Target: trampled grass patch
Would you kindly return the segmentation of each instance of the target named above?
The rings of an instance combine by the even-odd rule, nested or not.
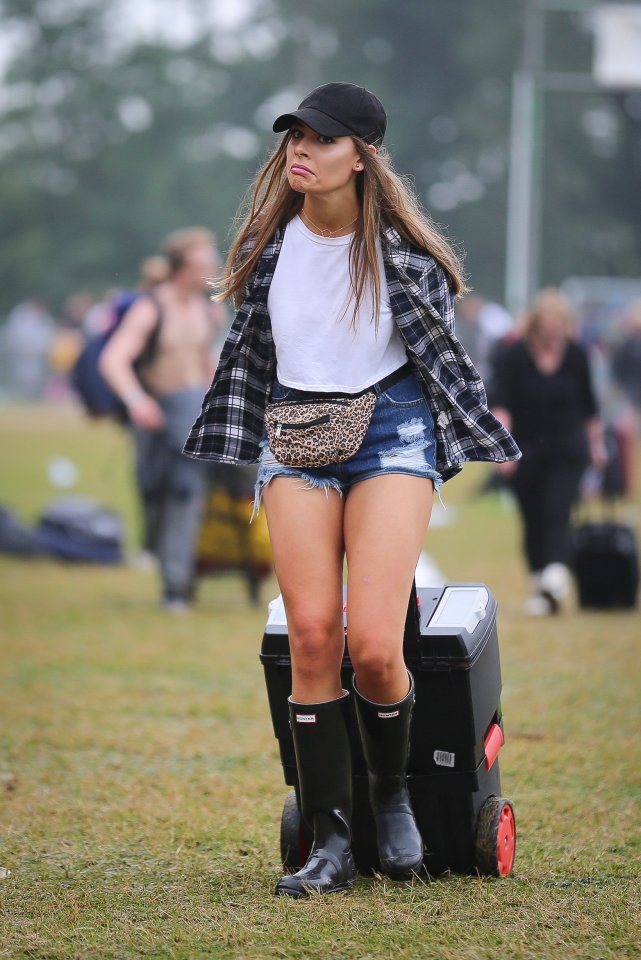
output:
[[[486,472],[476,466],[443,490],[453,524],[432,529],[427,547],[450,579],[486,581],[498,597],[507,743],[501,754],[502,789],[517,807],[518,843],[515,873],[505,881],[453,876],[396,885],[382,878],[361,878],[352,894],[301,902],[274,899],[271,891],[279,873],[278,832],[284,787],[258,656],[268,599],[276,593],[275,583],[264,584],[260,608],[248,607],[243,583],[232,575],[204,582],[198,610],[184,618],[170,618],[157,609],[154,576],[129,569],[95,569],[0,558],[0,865],[12,873],[0,882],[0,958],[176,958],[257,958],[375,960],[456,960],[637,958],[641,953],[641,792],[640,701],[641,619],[638,613],[589,614],[571,611],[554,620],[531,621],[520,613],[526,590],[515,514],[497,495],[475,496]],[[67,414],[27,411],[18,431],[8,412],[0,426],[5,457],[2,498],[31,518],[52,493],[46,479],[47,458],[63,454],[79,464],[81,490],[116,506],[133,523],[126,438],[106,423],[94,428]]]

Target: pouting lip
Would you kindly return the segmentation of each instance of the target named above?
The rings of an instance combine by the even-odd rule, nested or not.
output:
[[[297,168],[313,175],[313,171],[312,171],[304,165],[299,163],[293,163],[290,168],[290,172],[295,172],[295,168]]]

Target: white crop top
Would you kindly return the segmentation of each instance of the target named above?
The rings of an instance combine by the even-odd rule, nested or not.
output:
[[[381,299],[378,334],[372,319],[372,291],[366,286],[355,330],[352,323],[353,303],[349,273],[349,247],[351,236],[327,238],[316,235],[297,216],[287,225],[281,250],[268,295],[268,305],[277,359],[277,378],[283,385],[309,391],[357,393],[395,371],[407,361],[406,351],[392,316],[380,243],[378,247]]]

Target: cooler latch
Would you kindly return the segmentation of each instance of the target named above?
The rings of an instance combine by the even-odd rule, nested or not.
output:
[[[490,726],[488,733],[485,738],[484,745],[486,768],[489,771],[498,757],[499,752],[504,742],[504,734],[499,724],[495,723]]]

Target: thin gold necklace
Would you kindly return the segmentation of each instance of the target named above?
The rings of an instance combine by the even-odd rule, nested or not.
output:
[[[311,225],[323,236],[330,238],[334,235],[343,231],[357,221],[358,216],[348,223],[341,227],[334,230],[330,230],[326,228],[321,227],[314,222],[305,211],[301,208],[300,214],[304,216]]]

